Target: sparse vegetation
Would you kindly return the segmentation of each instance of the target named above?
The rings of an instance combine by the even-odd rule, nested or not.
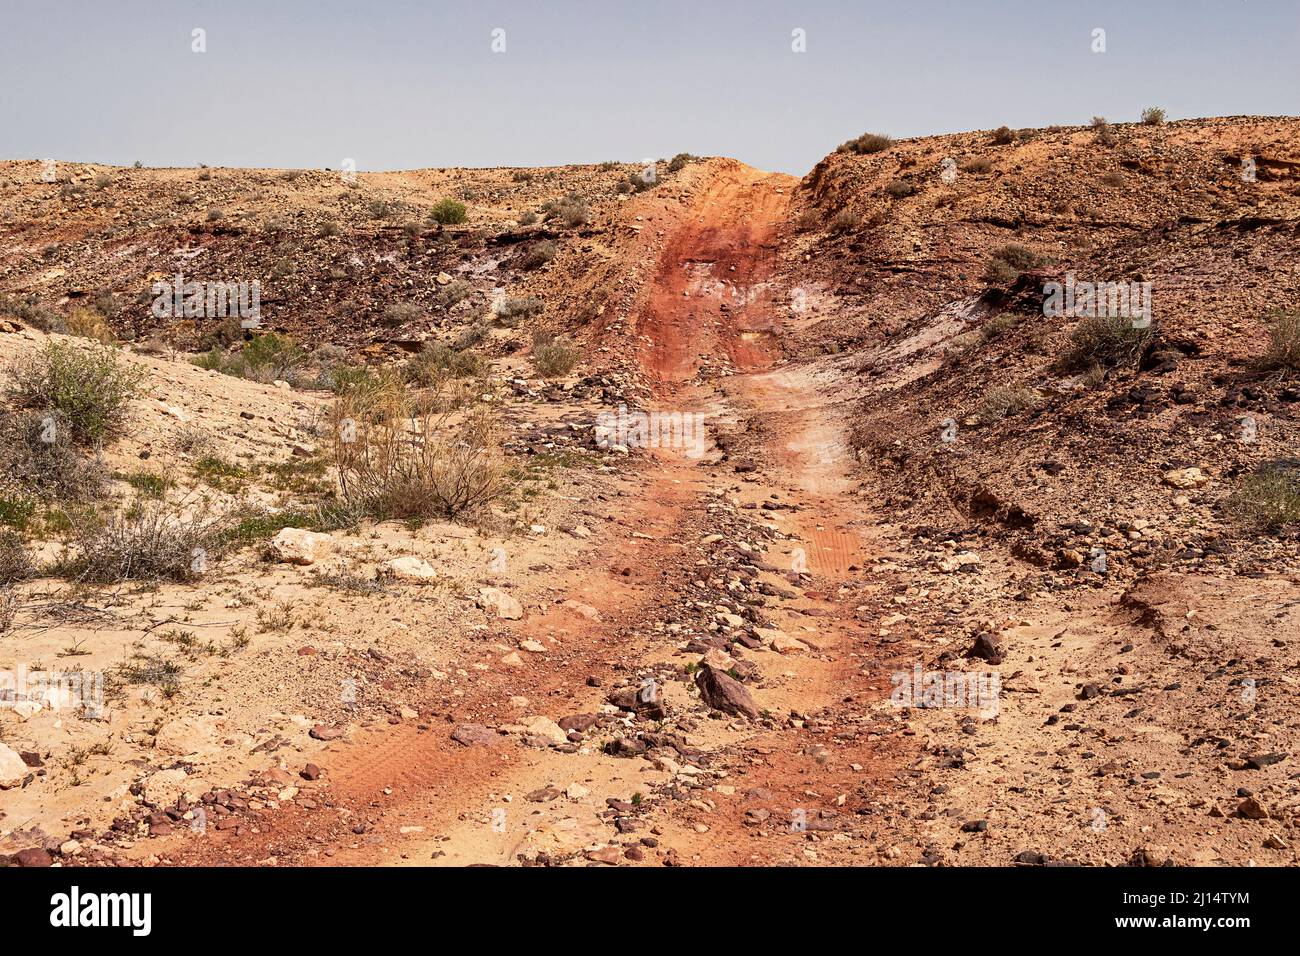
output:
[[[702,161],[702,158],[686,152],[682,152],[673,156],[666,166],[669,173],[676,173],[690,164]]]
[[[437,516],[454,518],[475,512],[499,499],[506,490],[505,465],[495,422],[489,409],[475,408],[455,422],[451,412],[435,412],[405,389],[389,389],[377,394],[340,396],[334,406],[334,455],[342,500],[353,512],[379,519],[425,519]]]
[[[1119,316],[1098,316],[1080,319],[1072,331],[1067,352],[1062,356],[1061,363],[1066,370],[1086,369],[1096,365],[1108,367],[1137,365],[1156,340],[1153,326],[1135,328],[1131,318]]]
[[[159,502],[145,502],[124,513],[110,516],[105,522],[75,531],[72,551],[58,562],[55,571],[62,576],[85,583],[112,584],[128,581],[191,580],[199,576],[218,555],[219,523],[199,507],[189,514]]]
[[[68,428],[75,443],[81,445],[100,444],[117,436],[125,425],[129,402],[140,393],[144,375],[143,369],[123,360],[115,349],[104,345],[86,348],[63,342],[49,342],[38,352],[18,361],[10,367],[10,395],[18,408],[46,413],[57,412],[58,416],[50,420],[54,425]]]
[[[916,188],[914,184],[906,180],[900,179],[890,182],[884,189],[885,193],[892,198],[897,199],[905,198],[912,195],[916,192]]]
[[[875,133],[865,133],[842,144],[837,151],[842,152],[849,152],[857,154],[869,154],[881,152],[888,149],[892,145],[893,139],[887,135]]]
[[[27,580],[36,574],[36,569],[28,553],[22,536],[14,530],[0,530],[0,585],[9,585]]]
[[[1162,108],[1154,107],[1149,107],[1144,109],[1141,115],[1141,122],[1145,125],[1162,125],[1166,120],[1166,113]]]
[[[302,373],[309,363],[309,356],[291,337],[275,333],[267,333],[253,337],[240,351],[228,352],[216,347],[190,361],[199,367],[265,383],[281,380],[294,383],[299,381]]]
[[[1225,503],[1225,511],[1251,529],[1273,531],[1300,523],[1300,460],[1280,460],[1266,463],[1241,481]]]
[[[1031,389],[1018,386],[995,386],[986,392],[979,413],[980,420],[986,423],[993,423],[1031,408],[1039,403],[1039,395]]]
[[[1015,131],[1004,125],[994,130],[990,139],[994,145],[1008,145],[1016,141],[1016,136]]]
[[[993,163],[989,158],[980,156],[981,157],[972,157],[966,160],[961,167],[963,171],[973,174],[982,174],[991,171]]]
[[[1270,343],[1262,359],[1262,364],[1265,369],[1295,371],[1300,370],[1300,311],[1280,311],[1270,316],[1268,322]]]
[[[100,494],[106,473],[98,457],[88,456],[74,444],[71,430],[59,413],[22,412],[0,416],[0,502],[12,502],[8,507],[0,507],[0,522],[16,523],[5,519],[5,514],[20,515],[34,505],[18,506],[18,502],[31,502],[31,497],[67,501],[89,501]],[[16,489],[11,495],[6,488]]]
[[[533,348],[533,363],[539,374],[545,377],[554,377],[566,375],[575,367],[581,354],[579,347],[565,336],[544,337],[540,340],[535,340]]]
[[[458,350],[440,342],[427,342],[419,354],[406,363],[406,374],[411,381],[424,386],[435,385],[447,377],[456,378],[481,377],[487,372],[487,362],[483,357],[469,350]]]
[[[1038,267],[1044,263],[1044,259],[1023,245],[1012,243],[995,248],[985,273],[985,280],[994,284],[1007,284],[1014,281],[1024,272]]]
[[[533,270],[538,268],[554,259],[557,251],[555,244],[548,239],[534,244],[521,255],[519,264],[521,269],[528,270]]]
[[[860,223],[860,218],[851,210],[846,207],[837,211],[830,221],[830,231],[834,233],[844,233],[854,230]]]

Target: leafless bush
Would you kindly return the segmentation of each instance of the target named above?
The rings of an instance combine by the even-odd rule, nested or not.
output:
[[[341,394],[334,405],[334,454],[341,496],[349,508],[377,519],[455,517],[475,512],[500,498],[506,490],[505,462],[495,421],[489,409],[475,408],[457,422],[450,411],[432,411],[407,389],[389,389],[375,395]]]
[[[62,576],[84,583],[111,584],[127,581],[194,580],[220,555],[222,523],[201,507],[188,514],[163,502],[136,503],[128,512],[109,517],[103,524],[77,529],[71,551],[57,564],[56,571]]]

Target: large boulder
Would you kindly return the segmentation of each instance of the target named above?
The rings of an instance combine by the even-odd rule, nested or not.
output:
[[[754,719],[759,716],[758,710],[747,688],[724,672],[705,664],[700,667],[695,676],[695,682],[700,691],[702,700],[711,707],[722,712]]]

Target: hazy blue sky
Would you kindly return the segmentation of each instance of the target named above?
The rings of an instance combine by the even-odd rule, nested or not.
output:
[[[126,164],[332,167],[352,156],[361,170],[443,166],[541,165],[666,156],[681,151],[736,156],[758,167],[802,174],[835,145],[868,129],[904,136],[994,127],[1086,122],[1094,114],[1130,121],[1147,105],[1163,106],[1171,117],[1300,113],[1300,0],[751,0],[531,0],[154,0],[0,0],[0,158],[45,158]],[[191,30],[206,29],[207,53],[191,53]],[[791,30],[806,30],[806,53],[791,52]],[[1107,52],[1092,53],[1092,30],[1106,29]],[[506,52],[491,52],[493,29],[505,30]]]

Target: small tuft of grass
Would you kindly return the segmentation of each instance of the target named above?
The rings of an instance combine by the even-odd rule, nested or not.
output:
[[[1300,460],[1284,460],[1265,463],[1252,474],[1241,481],[1225,503],[1225,511],[1243,524],[1255,530],[1274,531],[1300,523]]]
[[[1300,371],[1300,311],[1279,311],[1271,315],[1268,320],[1270,343],[1260,363],[1266,369]]]

